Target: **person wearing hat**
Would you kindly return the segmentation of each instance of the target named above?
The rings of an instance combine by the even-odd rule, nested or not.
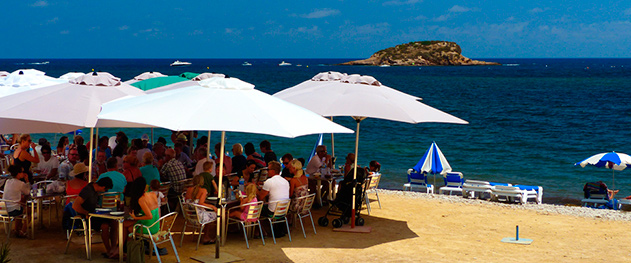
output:
[[[149,136],[147,134],[143,134],[141,138],[142,141],[145,148],[149,149],[151,152],[152,148],[152,144],[149,141]]]
[[[69,176],[74,178],[71,180],[66,182],[66,195],[78,195],[82,190],[88,183],[86,179],[89,170],[87,166],[81,162],[77,162],[74,166],[73,170],[69,174]],[[66,205],[72,200],[67,198]]]

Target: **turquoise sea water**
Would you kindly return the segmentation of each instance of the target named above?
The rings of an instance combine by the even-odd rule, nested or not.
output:
[[[552,202],[565,198],[576,199],[582,197],[582,185],[588,181],[604,180],[611,187],[612,175],[611,170],[592,167],[580,168],[573,164],[594,154],[610,151],[631,153],[631,59],[481,59],[506,64],[501,66],[451,67],[364,67],[331,65],[348,59],[189,59],[194,65],[184,68],[168,67],[176,59],[89,59],[75,60],[43,59],[35,60],[0,60],[0,70],[11,71],[21,68],[34,68],[44,71],[50,76],[57,77],[69,71],[89,72],[93,69],[108,72],[126,81],[145,71],[157,71],[171,76],[185,71],[224,73],[254,84],[256,88],[271,94],[300,83],[323,71],[337,71],[352,74],[372,75],[385,85],[422,98],[424,103],[469,121],[469,125],[431,123],[411,124],[372,119],[361,122],[359,163],[367,165],[370,160],[379,160],[384,176],[381,187],[398,189],[406,180],[405,170],[415,165],[433,141],[437,143],[455,171],[462,171],[466,178],[544,186],[544,199]],[[242,133],[227,133],[227,144],[252,142],[256,145],[263,139],[269,139],[278,156],[288,152],[299,157],[307,158],[318,135],[313,135],[290,139]],[[335,135],[335,152],[341,165],[346,154],[354,150],[354,135]],[[621,195],[631,195],[631,170],[616,172],[615,188],[621,189]],[[356,126],[350,117],[338,117],[335,121],[352,129]],[[133,138],[150,131],[145,129],[124,129]],[[101,134],[112,135],[118,129],[101,129]],[[291,67],[277,67],[281,60],[293,63]],[[170,131],[156,129],[156,135],[168,136]],[[219,132],[213,132],[210,140],[218,143]],[[47,134],[41,135],[53,140],[61,135]],[[331,136],[325,135],[325,143],[330,144]],[[252,63],[250,67],[240,66],[245,61]],[[48,64],[28,64],[49,60]]]

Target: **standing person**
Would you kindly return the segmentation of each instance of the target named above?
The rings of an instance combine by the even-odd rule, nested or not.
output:
[[[268,166],[265,162],[265,161],[261,155],[255,151],[254,145],[250,142],[249,142],[244,146],[244,150],[247,157],[247,160],[251,160],[255,161],[259,169],[260,168]]]
[[[31,171],[31,167],[32,163],[39,163],[40,159],[38,153],[33,149],[37,146],[33,143],[29,134],[22,134],[18,140],[19,147],[15,151],[13,154],[13,160],[14,164],[19,166],[23,168],[23,169],[28,175],[29,182],[33,182],[33,176]],[[34,155],[31,155],[28,151],[31,147]]]
[[[13,178],[7,180],[4,187],[4,192],[3,199],[11,201],[6,203],[6,208],[9,216],[18,216],[24,214],[26,210],[24,205],[27,197],[30,195],[30,185],[28,180],[28,176],[24,171],[22,167],[17,165],[12,165],[7,168],[12,177]],[[22,220],[16,220],[15,229],[16,236],[21,237],[26,237],[28,224]]]
[[[63,180],[71,180],[70,173],[74,168],[74,165],[78,163],[79,161],[79,153],[76,147],[74,146],[70,146],[68,153],[67,159],[59,165],[59,178]]]
[[[127,180],[127,182],[132,182],[141,177],[142,177],[142,174],[138,167],[138,160],[134,154],[125,156],[123,163],[123,174]]]
[[[316,172],[320,172],[321,168],[330,167],[332,164],[330,155],[328,155],[326,146],[322,145],[316,146],[316,155],[311,159],[307,165],[306,172],[309,176],[313,176]],[[324,197],[327,192],[328,194],[329,184],[329,180],[322,180],[321,182],[322,192],[321,192]],[[320,191],[320,189],[316,189],[317,187],[317,182],[314,180],[309,180],[309,188],[311,193],[316,193],[316,191]],[[333,185],[335,182],[333,180]],[[326,175],[322,175],[323,177]]]
[[[272,216],[274,212],[276,207],[276,203],[271,202],[287,199],[289,198],[290,185],[288,181],[280,176],[279,177],[280,169],[280,164],[276,161],[272,161],[268,167],[268,179],[264,183],[262,189],[258,193],[257,199],[263,201],[267,197],[269,197],[269,204],[263,207],[262,216],[267,217]],[[286,229],[277,223],[274,227],[274,232],[276,233],[276,237],[283,237],[286,233],[285,234]]]
[[[172,149],[167,149],[165,152],[165,162],[160,171],[161,177],[161,181],[164,182],[168,181],[171,182],[169,191],[167,197],[169,203],[169,207],[177,207],[178,197],[183,192],[184,188],[182,184],[177,182],[186,179],[186,171],[184,167],[175,157],[175,151]]]
[[[96,154],[96,158],[92,165],[92,176],[94,177],[98,177],[103,173],[107,172],[107,168],[106,161],[107,160],[106,153],[105,151],[98,151]]]
[[[231,173],[235,173],[244,169],[246,164],[247,159],[246,158],[243,154],[243,147],[241,144],[237,143],[232,146],[232,152],[234,157],[232,159],[232,166]]]
[[[228,171],[232,171],[232,160],[228,154],[226,153],[228,152],[224,152],[224,155],[223,162],[225,166]],[[217,156],[214,159],[216,164],[218,164],[220,161],[221,147],[221,143],[217,143],[214,147],[215,156]]]
[[[264,155],[264,157],[263,157],[266,164],[267,165],[268,165],[270,161],[278,161],[277,158],[276,154],[274,152],[271,148],[271,144],[269,141],[265,140],[263,140],[260,144],[260,149],[261,151]]]
[[[47,180],[52,179],[56,179],[57,175],[58,175],[59,161],[57,157],[52,155],[52,150],[49,145],[45,145],[41,147],[42,157],[35,170],[40,174],[45,176]]]
[[[83,188],[79,195],[73,203],[72,207],[77,213],[79,215],[86,219],[89,213],[94,213],[98,205],[100,194],[112,188],[112,180],[109,178],[103,178],[95,182],[90,183]],[[109,220],[101,218],[91,218],[92,226],[94,230],[101,230],[101,236],[107,253],[114,246],[116,245],[116,234],[110,235],[111,225]]]
[[[107,171],[99,176],[98,180],[105,178],[109,178],[112,182],[112,187],[106,192],[116,192],[121,193],[121,200],[124,200],[124,195],[122,194],[127,184],[127,180],[123,174],[118,171],[118,165],[116,157],[110,157],[106,162],[107,167]]]
[[[191,203],[196,204],[212,209],[214,211],[209,211],[205,209],[201,209],[196,207],[197,212],[200,223],[204,223],[216,221],[212,224],[206,224],[203,231],[202,240],[203,244],[206,245],[214,244],[217,240],[212,237],[216,237],[216,228],[217,208],[211,204],[205,202],[208,195],[208,193],[204,187],[204,178],[200,175],[198,175],[193,178],[193,186],[188,188],[186,191],[185,197],[186,201]]]
[[[143,156],[142,161],[143,166],[138,169],[140,170],[142,175],[148,183],[152,182],[153,180],[157,180],[159,184],[160,182],[160,174],[158,168],[152,163],[154,163],[153,154],[150,152],[145,152]]]

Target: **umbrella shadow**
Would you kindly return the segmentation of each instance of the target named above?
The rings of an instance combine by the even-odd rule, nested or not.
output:
[[[317,220],[326,213],[327,209],[323,208],[312,211],[317,234],[314,234],[309,218],[303,219],[307,238],[304,237],[299,223],[290,228],[292,240],[291,243],[287,236],[277,239],[275,245],[271,236],[264,239],[266,244],[264,247],[260,239],[250,240],[250,249],[244,249],[245,245],[243,239],[243,235],[239,233],[229,233],[226,245],[222,250],[233,255],[240,257],[248,261],[256,259],[257,261],[292,262],[289,256],[286,252],[286,249],[303,249],[307,248],[320,249],[364,249],[383,244],[393,242],[420,237],[408,227],[408,222],[373,216],[365,215],[366,211],[362,211],[362,216],[365,220],[365,225],[372,228],[371,233],[359,233],[335,232],[330,224],[326,227],[322,227],[318,225]],[[332,220],[338,217],[329,215],[327,219]],[[267,221],[262,222],[265,228],[269,227]]]

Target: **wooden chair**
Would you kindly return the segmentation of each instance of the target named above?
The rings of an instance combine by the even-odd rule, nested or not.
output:
[[[160,218],[160,219],[149,226],[145,226],[140,224],[133,225],[133,238],[136,239],[137,237],[144,240],[150,241],[150,242],[157,257],[159,262],[162,262],[160,256],[157,245],[167,242],[170,242],[173,248],[177,261],[177,262],[181,262],[175,245],[172,237],[171,230],[175,222],[177,216],[177,212],[172,212]],[[150,230],[155,224],[159,224],[160,227],[158,232],[155,234],[150,234]],[[149,253],[149,258],[151,258],[151,253]],[[146,231],[148,234],[142,233]]]
[[[260,236],[264,246],[265,244],[263,233],[260,223],[260,219],[259,219],[261,212],[263,208],[263,200],[255,203],[250,203],[230,208],[227,212],[227,214],[230,214],[230,210],[239,209],[243,207],[248,206],[247,211],[243,211],[243,213],[247,213],[246,220],[237,219],[233,218],[228,218],[228,224],[240,224],[241,228],[243,229],[244,237],[246,241],[246,245],[249,250],[248,234],[247,233],[246,228],[259,226]]]

